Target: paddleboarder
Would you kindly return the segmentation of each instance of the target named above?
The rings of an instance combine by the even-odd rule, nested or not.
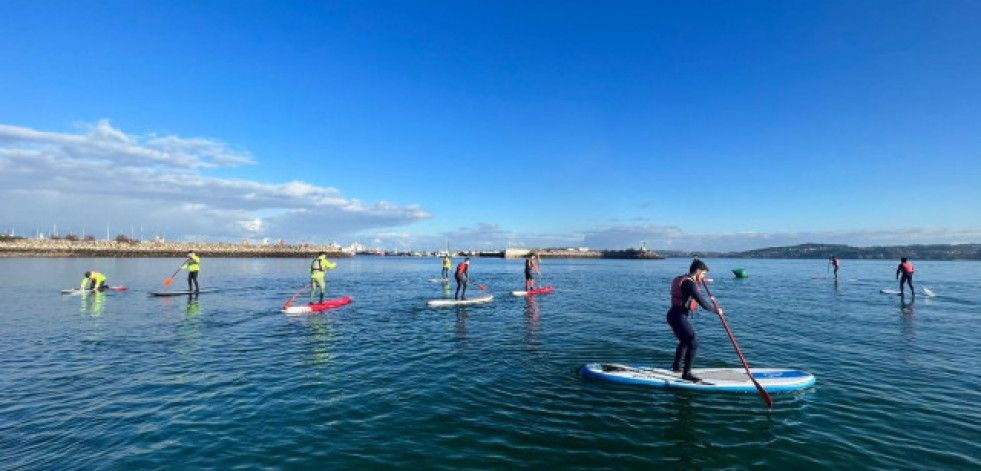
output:
[[[457,265],[455,274],[456,288],[454,299],[459,299],[466,300],[466,291],[469,280],[469,272],[470,258],[466,257],[464,261]],[[461,295],[461,286],[462,288],[462,298]]]
[[[695,329],[689,320],[689,316],[694,313],[699,304],[704,309],[723,316],[723,310],[714,306],[704,299],[700,293],[699,284],[705,277],[709,270],[704,262],[696,258],[691,264],[688,274],[675,277],[671,285],[671,307],[666,315],[666,319],[672,330],[679,341],[671,370],[682,373],[682,379],[698,383],[702,380],[691,373],[698,346]]]
[[[526,291],[531,291],[535,289],[535,281],[533,272],[537,272],[540,276],[541,274],[540,270],[536,262],[536,258],[534,253],[530,253],[526,259],[524,272],[525,276],[524,286]]]
[[[198,276],[200,268],[200,257],[197,256],[194,251],[188,251],[187,258],[180,269],[187,269],[189,273],[187,278],[188,286],[188,290],[198,294],[199,291]]]
[[[105,291],[108,287],[106,280],[106,276],[99,272],[93,271],[86,271],[80,285],[80,289],[84,290],[86,289],[94,291]],[[88,288],[86,288],[86,284],[88,284]]]
[[[451,261],[449,255],[443,257],[442,262],[441,279],[449,279],[449,273],[451,266]]]
[[[900,264],[898,266],[896,272],[896,277],[899,281],[900,294],[904,297],[904,282],[909,286],[912,296],[915,297],[915,292],[912,281],[914,270],[913,266],[906,257],[903,257]]]
[[[326,271],[331,270],[336,267],[336,263],[331,262],[327,260],[325,252],[321,251],[316,259],[311,264],[310,270],[311,276],[311,283],[312,287],[310,294],[310,304],[313,304],[315,294],[319,287],[319,303],[324,303],[325,287],[325,277]]]
[[[837,281],[838,275],[838,271],[840,266],[840,262],[835,255],[831,255],[829,258],[829,263],[834,269],[834,277]]]

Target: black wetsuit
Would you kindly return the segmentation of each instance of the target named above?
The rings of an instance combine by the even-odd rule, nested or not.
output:
[[[454,299],[466,299],[466,291],[469,278],[468,271],[469,265],[463,262],[459,264],[455,273],[456,289]],[[461,293],[461,286],[462,288],[462,298],[460,297]]]
[[[914,271],[912,265],[913,264],[909,264],[909,271],[907,272],[904,268],[903,263],[900,263],[897,269],[896,274],[898,278],[901,274],[901,277],[899,281],[899,286],[901,294],[904,292],[904,282],[908,285],[910,289],[911,295],[915,296],[915,293],[912,281]]]
[[[693,311],[689,309],[689,301],[694,300],[705,309],[711,312],[717,313],[716,309],[701,296],[694,281],[686,277],[681,285],[681,306],[672,306],[667,313],[666,319],[679,341],[672,367],[673,371],[679,371],[682,358],[684,362],[683,376],[689,376],[697,351],[698,345],[695,330],[688,318]]]

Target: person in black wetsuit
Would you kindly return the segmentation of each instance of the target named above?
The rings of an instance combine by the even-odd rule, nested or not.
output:
[[[829,258],[829,263],[832,267],[833,265],[834,273],[834,277],[837,281],[839,268],[840,266],[840,262],[835,255],[831,255]]]
[[[722,309],[717,309],[706,301],[701,295],[698,283],[702,281],[709,270],[704,262],[696,258],[691,264],[687,275],[682,275],[674,278],[671,287],[671,307],[666,315],[666,319],[679,341],[672,366],[672,370],[676,372],[682,372],[682,379],[694,382],[701,382],[700,378],[692,375],[691,370],[697,351],[698,345],[695,330],[688,318],[700,305],[705,309],[719,315],[724,315]]]
[[[461,299],[466,300],[466,291],[469,280],[469,274],[468,270],[470,262],[470,258],[466,257],[464,261],[457,265],[455,274],[456,288],[454,299]],[[461,291],[462,286],[462,297],[460,297]]]
[[[912,281],[914,270],[913,265],[909,263],[907,258],[903,257],[900,264],[898,266],[896,272],[896,276],[899,280],[900,295],[904,296],[904,282],[909,286],[911,295],[915,297],[915,293]],[[901,274],[903,278],[899,278]]]

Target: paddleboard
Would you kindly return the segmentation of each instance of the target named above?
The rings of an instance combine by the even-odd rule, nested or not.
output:
[[[511,291],[511,294],[515,296],[524,296],[542,294],[547,294],[553,292],[553,286],[548,286],[548,287],[536,289],[530,291],[526,291],[522,290]]]
[[[449,283],[451,279],[447,278],[434,278],[427,280],[431,283]]]
[[[217,292],[218,289],[213,288],[211,289],[202,289],[197,292],[185,290],[183,291],[150,292],[150,296],[177,296],[192,295],[196,294]]]
[[[481,295],[483,296],[472,297],[464,300],[448,299],[439,299],[427,301],[427,306],[434,307],[440,307],[475,304],[488,302],[493,299],[493,295]]]
[[[896,295],[900,295],[901,293],[900,291],[891,289],[882,289],[881,288],[880,293],[885,294]]]
[[[757,392],[756,387],[747,375],[744,368],[693,368],[691,374],[702,379],[702,382],[693,382],[681,379],[681,373],[666,369],[615,364],[590,363],[583,366],[580,371],[586,376],[614,382],[636,384],[655,387],[675,388],[710,391],[745,392]],[[815,377],[810,373],[798,370],[777,368],[751,368],[753,378],[768,392],[793,391],[811,387],[815,382]]]
[[[74,289],[61,290],[61,294],[68,295],[75,295],[80,294],[84,292],[93,292],[93,290],[84,289],[76,288],[72,288]],[[124,286],[115,286],[113,287],[109,287],[101,292],[108,291],[126,291],[128,288]]]
[[[332,308],[344,305],[351,303],[351,297],[347,296],[344,297],[327,300],[321,303],[310,304],[297,306],[291,306],[285,309],[280,311],[285,314],[304,314],[323,311]]]

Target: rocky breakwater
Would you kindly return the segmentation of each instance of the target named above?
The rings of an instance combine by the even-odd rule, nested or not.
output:
[[[335,258],[350,257],[350,254],[339,251],[335,247],[314,245],[253,245],[217,243],[163,242],[131,241],[82,241],[60,240],[8,239],[0,241],[0,257],[184,257],[190,250],[202,257],[241,257],[298,258],[313,257],[321,251],[326,252],[328,257]]]

